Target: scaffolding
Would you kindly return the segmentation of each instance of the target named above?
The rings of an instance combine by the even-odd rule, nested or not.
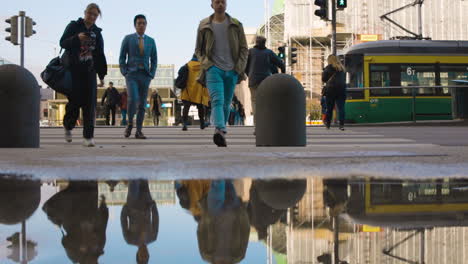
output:
[[[309,99],[316,97],[320,94],[322,84],[320,76],[324,65],[324,58],[330,54],[330,37],[331,29],[328,23],[321,20],[313,14],[317,8],[314,4],[314,0],[275,0],[272,11],[270,7],[270,0],[265,0],[265,25],[260,28],[259,33],[267,37],[269,46],[274,50],[282,43],[298,48],[298,63],[287,69],[292,74],[303,84]],[[382,21],[380,17],[384,14],[413,2],[415,0],[354,0],[348,2],[348,7],[342,11],[338,11],[337,17],[338,27],[338,51],[342,53],[348,48],[355,44],[356,36],[360,34],[372,34],[379,35],[381,39],[389,39],[396,36],[406,36],[407,33],[387,22]],[[468,0],[425,0],[422,9],[423,36],[436,40],[468,40],[468,18],[463,11],[468,10]],[[397,13],[390,15],[391,19],[414,32],[418,32],[419,20],[416,6]]]

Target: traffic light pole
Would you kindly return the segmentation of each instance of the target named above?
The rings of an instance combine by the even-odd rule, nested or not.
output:
[[[24,67],[24,55],[25,31],[25,13],[24,11],[20,11],[19,13],[20,27],[20,36],[21,41],[20,46],[20,66],[23,67]]]
[[[336,0],[332,0],[331,2],[332,4],[331,8],[332,14],[332,54],[336,56],[337,54],[337,34],[336,30],[337,22],[336,16],[337,12],[336,5]]]

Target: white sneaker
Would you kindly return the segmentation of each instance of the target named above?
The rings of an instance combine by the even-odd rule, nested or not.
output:
[[[94,139],[84,139],[83,144],[84,147],[95,147],[96,144],[95,143]]]
[[[71,130],[66,130],[65,128],[65,140],[67,143],[71,143],[72,141],[72,134]]]

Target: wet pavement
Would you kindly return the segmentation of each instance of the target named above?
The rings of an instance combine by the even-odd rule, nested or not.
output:
[[[71,181],[65,180],[39,180],[27,175],[0,175],[0,263],[183,263],[334,263],[335,257],[342,263],[441,263],[464,264],[468,253],[468,179],[399,180],[368,177],[336,178],[271,179],[267,180],[251,178],[206,180],[148,180],[144,179]]]
[[[246,263],[251,264],[358,263],[404,263],[465,264],[468,256],[468,135],[465,127],[351,127],[344,132],[316,127],[307,129],[308,146],[303,148],[256,148],[252,128],[230,128],[228,136],[229,148],[216,148],[211,144],[212,131],[191,128],[186,133],[177,128],[145,128],[148,140],[123,139],[119,128],[97,128],[97,147],[90,149],[80,146],[80,129],[76,130],[73,144],[64,144],[61,129],[42,129],[40,149],[0,149],[0,264],[27,263],[35,264],[76,263],[86,264],[107,263],[116,264],[139,263]]]
[[[362,175],[386,177],[412,177],[423,178],[446,177],[468,177],[468,135],[466,127],[403,127],[381,128],[351,127],[343,133],[336,128],[328,131],[321,127],[310,127],[307,131],[308,146],[303,148],[256,148],[252,127],[230,127],[227,138],[229,147],[220,149],[212,144],[212,129],[202,130],[192,127],[186,132],[182,132],[180,128],[144,128],[149,140],[123,139],[123,128],[96,128],[97,148],[89,149],[81,146],[80,129],[75,130],[73,143],[65,144],[63,137],[63,129],[57,128],[41,129],[41,149],[0,149],[0,173],[28,174],[48,180],[62,178],[79,180],[86,179],[113,179],[144,178],[153,180],[241,178],[245,177],[266,178],[300,178],[313,176],[330,177],[350,177],[354,175]]]

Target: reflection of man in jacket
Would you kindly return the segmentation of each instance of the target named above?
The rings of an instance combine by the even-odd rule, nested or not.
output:
[[[122,209],[121,216],[121,224],[124,237],[127,243],[138,247],[137,258],[137,263],[146,264],[149,260],[149,255],[147,245],[157,240],[159,225],[159,216],[156,203],[152,199],[147,180],[136,180],[129,182],[128,191],[127,202]]]
[[[200,201],[202,212],[197,231],[198,242],[200,253],[203,259],[211,263],[238,263],[244,259],[249,241],[250,227],[247,211],[245,206],[237,195],[232,181],[228,180],[216,180],[211,182],[210,189],[206,198]]]
[[[115,121],[117,105],[121,104],[120,103],[120,95],[118,91],[114,86],[113,88],[113,82],[110,82],[108,87],[104,93],[101,102],[101,106],[105,106],[104,111],[106,120],[106,124],[108,127],[111,123],[110,122],[110,116],[112,113],[112,126],[115,126]]]
[[[64,229],[66,234],[62,239],[62,243],[68,256],[73,263],[92,264],[98,263],[98,258],[104,254],[104,249],[106,241],[106,229],[109,216],[108,209],[103,196],[98,206],[98,186],[97,182],[82,182],[70,182],[69,186],[64,190],[58,193],[48,200],[43,207],[43,209],[47,215],[50,221]]]

